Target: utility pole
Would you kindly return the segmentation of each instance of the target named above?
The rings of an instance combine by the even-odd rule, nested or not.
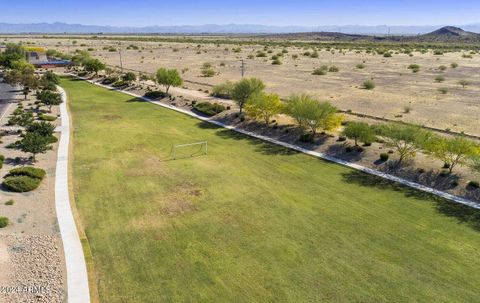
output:
[[[246,65],[243,58],[242,60],[241,58],[241,74],[242,78],[244,77],[245,69],[245,65]]]
[[[123,68],[122,55],[121,51],[122,51],[121,47],[121,43],[119,46],[119,53],[120,65],[122,75],[123,73]]]

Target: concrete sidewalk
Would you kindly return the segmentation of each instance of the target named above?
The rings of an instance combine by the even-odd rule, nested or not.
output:
[[[90,303],[90,298],[87,269],[81,242],[76,226],[70,205],[68,179],[68,164],[69,152],[70,130],[70,122],[67,109],[67,100],[65,91],[61,87],[57,87],[62,97],[63,102],[60,106],[61,120],[61,126],[56,129],[61,133],[58,150],[55,179],[55,202],[57,218],[63,244],[66,264],[68,303]]]

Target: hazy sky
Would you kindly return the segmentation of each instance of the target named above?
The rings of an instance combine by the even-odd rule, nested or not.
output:
[[[278,25],[357,25],[442,25],[446,24],[459,25],[471,23],[480,23],[480,0],[328,0],[299,0],[295,1],[277,0],[245,0],[241,1],[225,0],[190,0],[186,1],[124,0],[78,0],[74,1],[52,0],[38,0],[32,1],[16,0],[12,1],[0,0],[0,22],[13,23],[59,22],[101,25],[127,26],[170,25],[229,24],[227,23]]]

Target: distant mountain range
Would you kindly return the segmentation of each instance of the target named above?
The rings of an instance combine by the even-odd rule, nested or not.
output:
[[[305,26],[272,26],[249,24],[232,24],[220,25],[216,24],[196,25],[168,26],[128,27],[105,26],[77,24],[57,23],[40,23],[22,24],[0,23],[0,33],[4,34],[25,33],[33,33],[56,34],[66,33],[77,34],[96,34],[100,33],[109,34],[195,34],[261,34],[288,33],[317,32],[336,32],[346,34],[373,35],[414,35],[425,34],[435,30],[440,26],[389,26],[385,25],[371,26],[352,25],[338,26],[317,26],[313,27]],[[480,33],[480,23],[476,24],[463,25],[462,28],[467,31]]]
[[[313,32],[291,33],[259,34],[255,37],[261,37],[269,39],[278,39],[299,40],[312,41],[310,40],[327,41],[397,41],[424,42],[455,42],[476,43],[480,42],[480,34],[475,33],[470,31],[466,31],[460,28],[451,26],[446,26],[428,33],[417,35],[395,35],[383,36],[356,34],[348,34],[336,32]]]

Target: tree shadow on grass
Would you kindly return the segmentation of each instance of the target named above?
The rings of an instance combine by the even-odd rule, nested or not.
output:
[[[407,186],[385,179],[358,171],[351,171],[346,173],[342,174],[344,181],[349,184],[355,184],[367,187],[371,187],[380,190],[392,190],[403,193],[406,197],[413,198],[420,200],[431,201],[435,204],[436,211],[445,216],[456,218],[459,223],[463,223],[477,231],[480,231],[480,210],[450,201],[432,194],[411,188]]]
[[[133,98],[132,98],[124,102],[131,103],[139,102],[140,103],[149,102],[145,100],[140,98],[135,97]]]

